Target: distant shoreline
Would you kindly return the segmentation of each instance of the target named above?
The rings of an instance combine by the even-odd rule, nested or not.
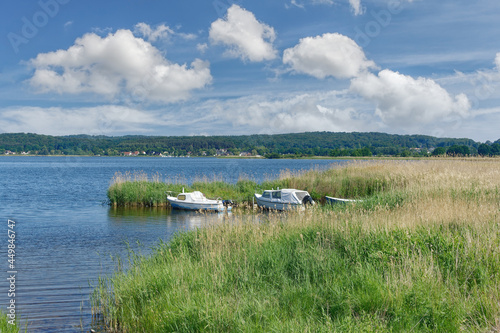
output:
[[[357,157],[351,156],[315,156],[293,157],[282,157],[276,159],[287,160],[298,160],[302,159],[319,160],[388,160],[435,160],[446,159],[469,160],[495,160],[499,158],[495,156],[481,157],[483,156],[437,156],[421,157],[407,156],[409,157],[393,156],[361,156]],[[95,155],[36,155],[4,154],[0,156],[16,158],[17,157],[58,157],[95,158],[99,157],[108,158],[169,158],[178,159],[201,158],[232,159],[267,160],[274,160],[271,158],[260,157],[252,156],[204,156],[164,157],[147,155],[145,156],[123,156],[121,155],[117,156]]]

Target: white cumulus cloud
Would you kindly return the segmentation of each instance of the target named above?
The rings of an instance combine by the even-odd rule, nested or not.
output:
[[[386,125],[408,128],[416,127],[442,120],[447,117],[456,116],[464,118],[468,116],[471,107],[468,98],[463,94],[452,96],[443,88],[433,80],[421,77],[417,79],[386,69],[381,71],[376,75],[369,73],[353,79],[350,88],[354,92],[376,104],[376,113]]]
[[[356,77],[370,68],[376,68],[374,61],[367,60],[363,50],[353,40],[346,36],[336,33],[327,33],[320,36],[312,37],[308,37],[301,39],[297,45],[284,51],[283,59],[283,63],[289,65],[295,72],[300,73],[308,74],[320,79],[330,76],[341,79]]]
[[[66,50],[59,50],[54,52],[38,54],[36,58],[30,60],[30,64],[36,69],[29,83],[40,92],[73,93],[94,93],[114,98],[124,95],[146,101],[167,102],[173,102],[186,99],[193,89],[200,89],[211,83],[212,79],[208,63],[198,59],[194,60],[189,67],[185,64],[181,65],[169,62],[159,50],[143,39],[135,37],[130,30],[119,30],[103,38],[91,32],[76,40],[74,45]]]
[[[265,24],[258,21],[253,13],[242,8],[234,3],[227,11],[227,15],[225,19],[218,19],[211,24],[209,35],[210,39],[213,44],[221,44],[225,45],[229,48],[228,53],[231,57],[236,57],[253,62],[276,59],[277,53],[272,44],[274,42],[276,35],[273,28]]]

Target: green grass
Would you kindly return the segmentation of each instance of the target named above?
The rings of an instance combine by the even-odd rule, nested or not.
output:
[[[8,318],[6,314],[2,311],[0,311],[0,332],[3,333],[15,333],[19,332],[18,323],[18,321],[15,321],[15,325],[9,324],[10,318]]]
[[[439,331],[443,332],[480,331],[493,327],[498,316],[500,269],[498,248],[500,244],[498,225],[491,225],[490,229],[496,248],[477,248],[468,241],[478,231],[473,228],[451,224],[417,229],[411,232],[403,230],[368,232],[356,226],[348,226],[343,230],[317,226],[285,232],[257,243],[250,242],[228,243],[232,250],[219,252],[216,259],[207,252],[206,241],[211,231],[201,230],[179,235],[169,244],[159,246],[151,258],[137,258],[128,273],[119,273],[111,281],[115,292],[101,299],[109,326],[118,327],[125,332],[233,332],[276,331],[280,332],[381,331]]]
[[[377,189],[361,203],[332,206],[320,206],[301,212],[248,215],[237,214],[224,223],[177,234],[168,244],[160,243],[149,256],[130,255],[128,271],[120,271],[108,278],[101,278],[92,298],[94,311],[102,315],[109,331],[127,332],[494,332],[500,329],[500,170],[498,162],[434,161],[429,163],[409,165],[391,162],[376,166],[370,164],[347,166],[348,170],[326,171],[353,177],[351,184],[373,184],[366,188]],[[325,177],[325,173],[311,172],[296,178],[284,178],[292,184],[316,184],[320,187],[348,181]],[[365,182],[359,177],[365,173]]]

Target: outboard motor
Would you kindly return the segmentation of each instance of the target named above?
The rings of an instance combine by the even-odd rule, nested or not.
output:
[[[314,201],[310,195],[305,195],[302,201],[302,202],[304,205],[311,204],[309,205],[314,205],[315,202]]]
[[[223,200],[223,204],[226,208],[228,211],[232,210],[233,202],[232,200]]]

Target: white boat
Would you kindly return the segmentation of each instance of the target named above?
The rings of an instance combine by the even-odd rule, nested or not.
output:
[[[359,202],[363,200],[347,199],[337,198],[333,197],[325,196],[327,203],[334,204],[340,203],[342,204]]]
[[[224,211],[225,208],[222,200],[217,200],[207,199],[202,193],[198,191],[193,191],[195,192],[181,193],[176,197],[168,196],[167,195],[167,199],[171,205],[173,209],[196,210],[200,210],[219,211]]]
[[[259,207],[270,209],[280,210],[284,210],[303,209],[305,204],[315,204],[311,197],[309,193],[305,191],[293,189],[279,189],[277,190],[268,190],[264,191],[262,195],[258,194],[255,194],[255,198]]]

